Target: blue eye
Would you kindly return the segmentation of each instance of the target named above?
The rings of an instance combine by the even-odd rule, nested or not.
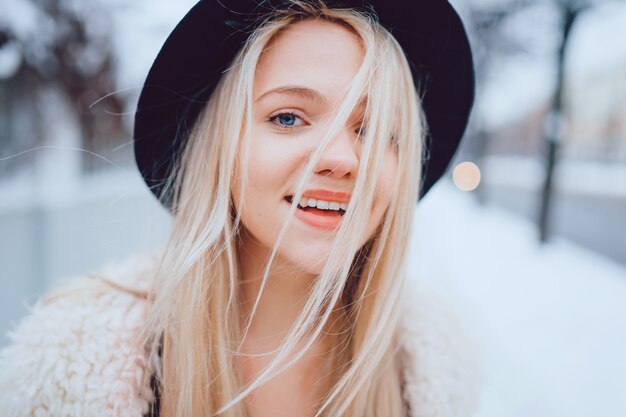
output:
[[[268,120],[279,129],[290,129],[296,127],[303,122],[302,118],[293,113],[289,112],[283,112],[270,117]]]
[[[292,126],[295,124],[296,120],[296,116],[292,114],[283,114],[278,116],[278,119],[281,124],[287,126]]]

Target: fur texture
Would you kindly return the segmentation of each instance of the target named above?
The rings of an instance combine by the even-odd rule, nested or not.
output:
[[[124,261],[110,264],[97,274],[78,277],[36,303],[29,313],[9,335],[12,344],[0,351],[0,415],[10,417],[140,417],[147,412],[151,398],[150,386],[141,384],[146,361],[145,351],[136,341],[136,331],[145,313],[146,301],[97,279],[99,275],[126,287],[148,289],[151,270],[155,266],[156,254],[134,255]],[[408,291],[402,346],[405,365],[405,399],[410,405],[411,417],[453,417],[470,416],[475,406],[478,380],[476,355],[451,314],[431,292],[415,289]]]

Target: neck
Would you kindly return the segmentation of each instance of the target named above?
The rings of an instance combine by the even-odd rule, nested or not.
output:
[[[259,301],[244,344],[250,348],[261,351],[267,351],[278,347],[294,323],[310,295],[317,276],[302,270],[298,270],[286,260],[277,255],[272,263],[272,267]],[[242,328],[246,327],[257,297],[261,290],[263,275],[271,250],[259,244],[244,231],[240,235],[239,245],[240,261],[240,294],[242,317]],[[331,342],[328,337],[320,337],[319,342],[320,346],[330,346]],[[329,324],[333,322],[336,317],[334,312],[329,320]]]

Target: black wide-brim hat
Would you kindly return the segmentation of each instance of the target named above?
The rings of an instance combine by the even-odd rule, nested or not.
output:
[[[166,40],[152,66],[142,89],[135,114],[134,137],[135,158],[141,174],[152,192],[166,207],[171,208],[171,195],[161,196],[161,192],[177,158],[182,154],[190,131],[202,108],[206,104],[218,81],[263,16],[275,9],[289,5],[288,1],[242,0],[200,0],[181,20]],[[466,127],[474,98],[474,74],[471,50],[461,19],[447,0],[326,0],[325,4],[332,8],[351,8],[376,14],[381,25],[391,32],[402,48],[410,65],[415,84],[419,89],[428,129],[419,196],[420,200],[445,172],[458,147]]]

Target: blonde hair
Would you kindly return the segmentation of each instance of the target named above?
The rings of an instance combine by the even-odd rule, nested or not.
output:
[[[291,7],[275,11],[257,27],[221,79],[191,132],[185,150],[164,191],[173,195],[174,225],[149,297],[150,305],[142,336],[149,342],[150,366],[146,375],[155,374],[161,396],[161,415],[169,417],[246,416],[245,397],[252,391],[297,361],[319,336],[333,311],[341,310],[343,322],[337,345],[338,351],[334,384],[320,405],[316,416],[403,416],[407,411],[402,396],[402,374],[401,335],[399,331],[400,301],[413,216],[420,180],[423,133],[421,108],[409,66],[401,48],[392,35],[378,23],[373,15],[349,9],[330,9],[321,2],[292,0]],[[364,93],[368,96],[365,112],[367,123],[355,186],[325,267],[314,283],[310,296],[273,360],[257,379],[245,386],[235,363],[246,330],[239,325],[239,261],[236,240],[242,225],[239,218],[247,176],[246,163],[242,163],[241,199],[239,207],[234,207],[231,193],[238,154],[246,162],[249,139],[253,81],[256,65],[269,42],[291,24],[306,18],[324,19],[344,25],[356,33],[364,48],[364,58],[327,133],[309,159],[289,212],[266,266],[258,302],[275,256],[314,166],[325,148],[343,126]],[[391,203],[373,237],[364,246],[365,226],[371,212],[377,176],[390,139],[397,155],[398,169]]]

